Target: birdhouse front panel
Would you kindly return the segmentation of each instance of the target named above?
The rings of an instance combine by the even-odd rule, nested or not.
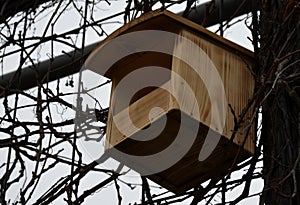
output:
[[[247,105],[254,94],[254,79],[250,71],[255,66],[252,53],[241,47],[208,31],[202,27],[167,11],[156,11],[144,15],[121,28],[112,34],[94,50],[87,60],[85,66],[112,79],[112,88],[109,114],[107,123],[106,152],[112,157],[171,191],[181,193],[200,184],[214,177],[221,177],[228,173],[238,163],[250,157],[254,151],[254,145],[255,127],[250,124],[254,121],[252,116],[253,106]],[[106,50],[111,55],[129,52],[112,64],[106,63],[107,59],[100,58]],[[147,31],[153,35],[160,34],[156,37],[148,36],[146,40],[139,36],[134,40],[124,40],[127,34],[135,34],[140,31]],[[109,47],[104,46],[121,37],[116,45]],[[243,120],[237,121],[241,115]],[[143,44],[148,50],[142,49]]]

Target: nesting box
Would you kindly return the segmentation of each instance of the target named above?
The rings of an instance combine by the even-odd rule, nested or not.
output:
[[[85,67],[112,79],[110,108],[107,125],[106,152],[114,158],[166,188],[176,193],[181,193],[215,176],[225,175],[234,165],[250,157],[254,151],[254,144],[252,139],[255,134],[254,126],[248,130],[252,109],[249,109],[234,136],[235,120],[234,116],[239,117],[253,95],[254,89],[254,79],[250,72],[254,66],[253,53],[225,39],[186,19],[167,11],[154,11],[134,20],[117,30],[101,43],[90,55],[85,63]]]

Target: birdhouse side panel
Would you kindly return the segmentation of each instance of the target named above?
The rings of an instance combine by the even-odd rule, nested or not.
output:
[[[233,111],[236,117],[239,117],[253,95],[254,89],[254,80],[248,68],[251,64],[241,55],[223,47],[219,44],[208,40],[189,30],[182,29],[174,48],[174,55],[172,63],[172,85],[175,91],[176,99],[180,100],[181,110],[195,118],[215,131],[220,132],[230,140],[235,125]],[[240,145],[244,143],[247,129],[250,126],[251,108],[246,115],[237,134],[234,139],[235,143]],[[247,137],[244,148],[251,153],[253,153],[254,147],[252,139]],[[216,103],[214,105],[217,110],[217,115],[211,116],[212,112],[212,103]],[[222,103],[223,99],[221,89],[225,90],[225,103]],[[253,125],[250,131],[250,135],[255,135],[255,129]],[[224,126],[222,132],[219,130]],[[181,55],[181,59],[177,58]]]

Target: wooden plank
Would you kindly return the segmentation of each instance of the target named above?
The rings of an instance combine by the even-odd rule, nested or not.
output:
[[[138,131],[150,125],[152,121],[154,121],[163,115],[164,115],[172,109],[170,102],[172,97],[166,90],[161,88],[157,88],[148,94],[138,100],[132,104],[127,108],[124,109],[118,113],[116,113],[113,118],[111,111],[109,118],[110,118],[109,123],[111,123],[110,131],[108,135],[110,146],[111,147],[116,145],[137,132]],[[163,112],[152,113],[150,120],[149,118],[149,114],[154,107],[158,107],[165,111]],[[169,82],[162,86],[166,88],[169,86]],[[139,129],[137,130],[133,127],[134,126]],[[126,133],[127,135],[123,134]]]
[[[201,78],[205,78],[206,82],[210,83],[210,92],[219,93],[221,88],[217,86],[216,80],[215,76],[209,76],[211,72],[206,72],[206,70],[216,69],[224,88],[227,100],[226,111],[227,115],[224,129],[221,134],[230,139],[235,125],[234,118],[229,106],[229,103],[234,111],[236,116],[239,117],[254,93],[254,79],[247,67],[252,62],[246,61],[239,56],[221,47],[201,38],[192,31],[183,29],[179,34],[192,41],[189,42],[185,41],[177,41],[174,50],[175,55],[182,56],[192,64],[200,66],[192,68],[185,62],[173,56],[172,66],[172,70],[181,77],[176,79],[176,75],[172,75],[172,85],[175,90],[175,94],[183,106],[181,109],[190,115],[195,116],[196,109],[199,108],[199,121],[214,130],[220,126],[222,119],[214,118],[216,120],[211,122],[211,103],[209,94],[206,87]],[[235,143],[242,144],[246,133],[247,122],[251,119],[252,109],[247,112],[245,120],[234,140]],[[252,138],[248,137],[244,148],[253,153],[254,149]],[[195,54],[194,43],[202,49],[203,53]],[[250,134],[253,137],[255,133],[255,127],[252,126]],[[197,101],[198,105],[196,107],[194,97]],[[187,87],[192,88],[189,92]],[[204,76],[199,76],[200,72]]]

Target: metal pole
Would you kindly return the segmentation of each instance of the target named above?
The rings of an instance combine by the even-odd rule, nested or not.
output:
[[[44,61],[38,64],[36,69],[38,69],[39,73],[43,83],[50,82],[69,75],[79,72],[84,61],[88,55],[92,50],[99,43],[96,43],[85,47],[83,55],[81,51],[71,52],[65,55],[61,55],[54,58],[52,62],[49,60]],[[4,94],[4,90],[9,84],[10,86],[7,94],[11,94],[15,93],[14,89],[22,90],[26,90],[37,86],[37,80],[35,76],[35,71],[32,66],[28,66],[30,67],[23,68],[20,77],[19,82],[17,79],[13,80],[14,72],[9,73],[0,78],[0,99]]]
[[[206,13],[206,9],[210,4],[211,2],[206,3],[200,5],[193,9],[192,9],[187,18],[192,21],[205,27],[207,27],[218,24],[220,19],[219,17],[220,13],[221,4],[223,4],[222,15],[223,22],[224,21],[226,21],[244,14],[251,12],[251,8],[252,8],[250,0],[215,0],[215,7],[212,11],[207,17],[206,20],[205,17]],[[180,12],[179,15],[183,13],[184,12]],[[205,19],[204,23],[203,21]]]

